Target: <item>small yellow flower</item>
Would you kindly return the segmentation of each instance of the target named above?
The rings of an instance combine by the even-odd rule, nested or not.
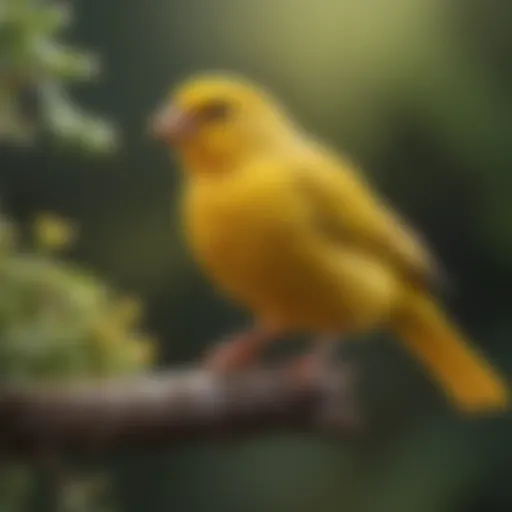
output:
[[[113,308],[112,317],[123,326],[127,327],[131,327],[137,324],[141,319],[143,315],[143,306],[141,301],[135,297],[131,296],[125,296],[116,301]]]
[[[56,215],[48,213],[44,213],[39,215],[35,220],[34,225],[34,231],[36,242],[39,248],[46,250],[60,250],[68,247],[76,240],[76,231],[75,227],[71,222]]]
[[[105,317],[97,321],[93,326],[93,330],[96,340],[99,345],[120,345],[126,341],[127,337],[127,332],[119,323],[114,321],[111,318]]]
[[[142,367],[148,366],[155,362],[158,354],[158,345],[156,339],[148,336],[143,336],[141,335],[131,340],[127,348],[130,350],[130,355],[133,359],[132,360]]]

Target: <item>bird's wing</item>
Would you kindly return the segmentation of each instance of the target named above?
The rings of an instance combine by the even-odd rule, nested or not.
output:
[[[314,159],[305,165],[299,164],[294,175],[297,189],[303,196],[311,211],[312,227],[323,236],[328,237],[335,243],[355,246],[365,251],[373,253],[386,260],[406,278],[417,284],[429,287],[438,283],[439,271],[436,262],[418,235],[404,223],[383,200],[376,195],[363,177],[349,164],[334,162],[329,159]]]

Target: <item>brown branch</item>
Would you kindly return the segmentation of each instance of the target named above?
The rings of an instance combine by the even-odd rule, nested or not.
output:
[[[144,446],[155,442],[170,443],[186,439],[215,437],[281,428],[305,430],[324,429],[345,435],[360,431],[347,384],[347,372],[339,367],[327,370],[321,375],[298,379],[290,377],[286,370],[259,370],[239,375],[221,376],[199,370],[170,371],[162,374],[133,379],[116,379],[76,384],[22,389],[8,389],[0,392],[0,450],[18,454],[37,452],[42,446],[83,451],[114,448],[124,444],[131,447]]]

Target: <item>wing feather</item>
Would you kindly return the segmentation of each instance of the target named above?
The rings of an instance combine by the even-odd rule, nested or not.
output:
[[[303,194],[307,203],[311,209],[311,217],[315,229],[331,239],[335,243],[354,245],[388,260],[404,277],[417,284],[430,287],[438,282],[439,271],[437,263],[418,234],[405,223],[384,201],[375,194],[370,186],[358,172],[348,164],[320,160],[318,163],[314,161],[307,166],[300,166],[295,174],[298,193]]]

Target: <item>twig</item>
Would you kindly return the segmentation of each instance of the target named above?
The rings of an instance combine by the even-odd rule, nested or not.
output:
[[[36,453],[43,446],[50,446],[54,449],[81,451],[111,449],[124,445],[139,447],[157,443],[170,443],[199,437],[204,438],[247,433],[269,429],[286,428],[304,430],[321,429],[346,436],[361,431],[361,418],[353,408],[353,397],[347,385],[347,373],[341,367],[331,369],[320,375],[294,379],[284,370],[260,370],[239,375],[221,376],[198,370],[173,371],[162,374],[133,379],[117,379],[82,383],[69,386],[52,386],[0,390],[0,448],[16,455]]]

